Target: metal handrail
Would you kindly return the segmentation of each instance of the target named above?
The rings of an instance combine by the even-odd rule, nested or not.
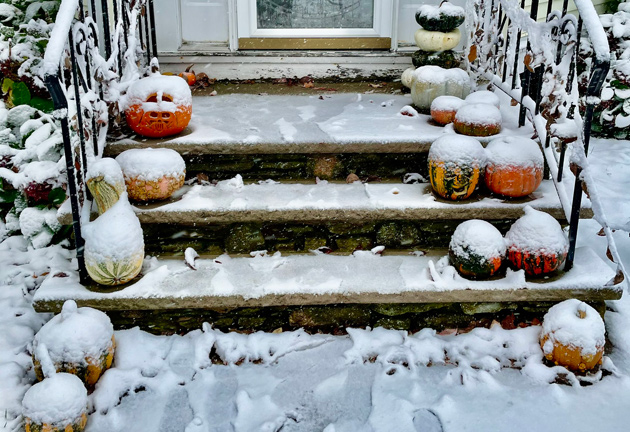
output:
[[[88,277],[84,257],[84,241],[81,228],[82,220],[91,203],[84,181],[90,158],[101,155],[108,127],[110,106],[117,107],[119,93],[116,88],[121,82],[126,67],[136,68],[139,59],[146,67],[157,53],[153,0],[113,0],[113,12],[109,8],[109,0],[101,0],[98,6],[96,0],[90,0],[87,12],[83,0],[62,0],[53,30],[44,57],[45,82],[54,103],[54,116],[61,124],[67,175],[69,197],[73,219],[72,223],[80,278],[81,282],[88,282]],[[142,45],[142,51],[146,56],[141,59],[135,57],[135,47],[130,47],[129,34],[137,34],[143,25],[147,36],[138,39]]]

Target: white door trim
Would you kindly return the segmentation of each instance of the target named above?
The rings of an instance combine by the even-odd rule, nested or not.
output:
[[[394,7],[398,0],[374,0],[374,24],[373,28],[365,29],[258,29],[256,15],[256,0],[236,0],[237,38],[265,37],[284,38],[306,38],[311,37],[316,38],[327,37],[342,38],[346,37],[350,38],[355,37],[386,37],[394,39]]]

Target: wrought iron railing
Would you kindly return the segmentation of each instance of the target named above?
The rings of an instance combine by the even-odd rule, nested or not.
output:
[[[118,109],[117,103],[121,94],[131,82],[137,80],[153,57],[157,55],[153,0],[100,0],[99,4],[94,0],[62,0],[53,31],[44,57],[45,81],[54,103],[54,117],[61,123],[68,183],[68,191],[73,219],[73,229],[80,277],[82,282],[87,280],[84,258],[84,242],[81,230],[82,217],[89,218],[89,207],[90,198],[84,181],[90,158],[101,155],[104,148],[106,136],[112,112]]]
[[[528,10],[524,0],[472,0],[468,19],[471,30],[468,50],[471,71],[479,81],[485,80],[520,103],[519,126],[524,126],[527,118],[531,121],[538,139],[541,143],[550,174],[554,181],[569,227],[569,251],[564,270],[568,270],[573,266],[583,191],[588,190],[595,216],[602,225],[607,236],[611,253],[618,266],[618,273],[614,283],[619,282],[623,275],[621,263],[609,228],[588,170],[587,158],[594,107],[599,103],[600,93],[610,66],[609,48],[604,30],[591,0],[574,0],[579,16],[568,13],[569,0],[564,0],[561,11],[552,10],[552,0],[547,3],[546,15],[541,15],[539,0],[532,0]],[[582,37],[590,37],[594,49],[586,95],[579,95],[576,66],[578,48]],[[569,147],[572,151],[568,161],[566,155]]]

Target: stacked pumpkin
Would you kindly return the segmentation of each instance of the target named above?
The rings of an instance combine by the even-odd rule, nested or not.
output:
[[[474,279],[483,279],[498,273],[506,257],[511,267],[516,270],[523,270],[528,277],[536,277],[548,275],[559,269],[567,258],[568,242],[557,220],[545,213],[526,206],[524,210],[525,214],[514,223],[504,238],[496,227],[487,222],[479,220],[470,220],[459,225],[452,236],[449,248],[449,260],[462,276]]]
[[[103,313],[91,308],[77,308],[75,301],[67,301],[63,306],[61,312],[41,328],[34,338],[32,354],[36,377],[40,382],[31,387],[26,393],[23,400],[23,414],[25,418],[25,428],[27,432],[53,431],[78,432],[84,430],[87,422],[87,389],[93,389],[100,376],[112,365],[115,347],[113,327],[108,317]]]
[[[406,70],[403,74],[401,80],[403,84],[411,89],[411,94],[415,107],[423,112],[429,112],[433,99],[444,94],[464,98],[470,91],[470,80],[467,73],[459,68],[460,64],[460,57],[451,50],[458,45],[461,38],[461,34],[458,28],[465,20],[465,14],[464,9],[445,1],[438,6],[422,5],[416,14],[416,20],[422,28],[418,29],[415,34],[415,40],[419,50],[413,53],[412,60],[414,67]]]

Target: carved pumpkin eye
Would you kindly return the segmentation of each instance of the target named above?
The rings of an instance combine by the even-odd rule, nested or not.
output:
[[[162,118],[165,119],[169,119],[171,115],[171,114],[167,112],[163,112],[162,114]]]
[[[149,115],[151,118],[156,118],[158,117],[158,113],[156,112],[150,112]]]
[[[157,103],[157,94],[152,94],[147,100],[147,102],[150,102]]]

